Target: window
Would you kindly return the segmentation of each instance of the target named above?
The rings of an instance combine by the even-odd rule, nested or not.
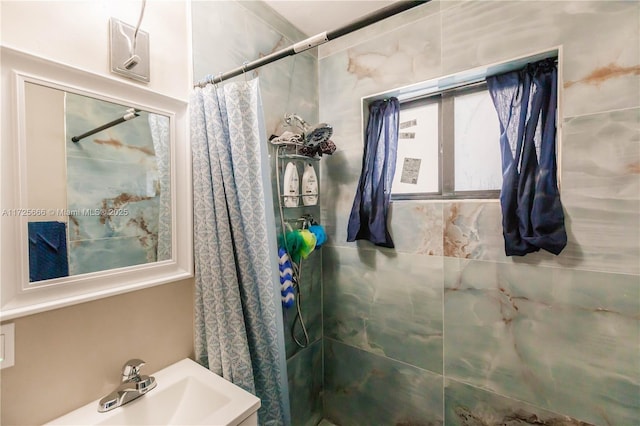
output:
[[[369,102],[394,96],[401,102],[399,135],[396,168],[391,190],[391,200],[408,199],[499,198],[502,184],[502,164],[500,142],[500,126],[495,108],[486,84],[486,77],[520,69],[528,64],[549,58],[559,59],[560,47],[480,67],[367,96],[362,99],[364,124],[366,129]],[[556,150],[560,150],[559,139]]]
[[[401,103],[400,124],[396,170],[392,187],[392,199],[467,198],[498,198],[502,182],[500,148],[500,125],[486,83],[481,82],[442,91],[435,94]]]

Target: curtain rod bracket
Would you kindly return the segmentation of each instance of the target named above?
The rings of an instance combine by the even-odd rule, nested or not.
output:
[[[320,45],[325,43],[329,41],[327,37],[327,31],[316,35],[296,43],[292,46],[295,53],[299,53]]]

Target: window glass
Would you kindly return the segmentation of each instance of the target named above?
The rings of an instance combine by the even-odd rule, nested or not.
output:
[[[500,147],[500,125],[488,89],[457,95],[454,98],[454,127],[455,191],[500,190],[502,182]]]
[[[397,194],[424,193],[439,193],[439,141],[438,137],[439,121],[439,106],[437,100],[400,107],[400,125],[397,155],[396,169],[392,186],[392,193]]]

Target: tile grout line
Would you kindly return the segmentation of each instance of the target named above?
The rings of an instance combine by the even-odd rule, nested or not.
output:
[[[636,110],[640,110],[640,104],[639,105],[621,108],[617,108],[606,110],[577,115],[565,116],[562,119],[564,123],[568,120],[582,117],[586,117],[617,112]],[[564,133],[566,134],[566,130]]]
[[[445,251],[444,238],[445,234],[444,205],[441,207],[440,212],[442,227],[441,225],[442,261],[441,291],[441,307],[442,341],[442,385],[441,389],[442,401],[442,420],[444,424],[446,424],[445,409],[446,402],[445,397],[445,384],[446,380],[445,361],[445,307],[444,303],[445,291]],[[440,19],[440,72],[443,73],[443,40],[444,36],[443,25],[443,20],[442,3],[440,3],[439,17]]]
[[[400,251],[395,251],[396,254],[405,255],[424,256],[436,260],[436,258],[465,260],[471,262],[476,262],[493,263],[497,265],[506,265],[520,267],[527,266],[546,269],[582,272],[597,273],[611,275],[622,275],[635,277],[640,275],[640,274],[631,272],[605,271],[596,269],[568,267],[560,265],[549,265],[521,262],[515,262],[509,258],[500,260],[492,259],[466,258],[454,256],[434,255],[430,255],[421,253]],[[379,250],[375,248],[355,247],[336,245],[330,245],[326,246],[336,249],[365,250],[375,252]]]
[[[353,345],[349,343],[346,343],[331,337],[324,337],[327,339],[340,344],[359,351],[364,352],[373,356],[377,357],[401,364],[408,367],[417,369],[430,375],[444,377],[442,374],[411,364],[404,361],[398,360],[390,357],[386,355],[382,355],[375,353],[371,352]]]

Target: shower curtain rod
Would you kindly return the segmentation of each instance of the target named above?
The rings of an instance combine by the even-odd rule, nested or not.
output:
[[[342,27],[315,35],[299,42],[254,61],[245,63],[241,66],[225,73],[222,73],[214,77],[212,76],[195,84],[194,87],[204,87],[208,84],[213,84],[221,82],[289,56],[297,54],[335,39],[372,24],[399,13],[412,8],[429,2],[431,0],[424,0],[420,1],[397,1],[386,7],[368,14]]]
[[[137,117],[140,115],[141,110],[131,108],[126,110],[126,113],[121,117],[117,119],[103,125],[95,128],[80,135],[71,137],[71,140],[75,143],[79,142],[80,140],[99,132],[107,129]]]

